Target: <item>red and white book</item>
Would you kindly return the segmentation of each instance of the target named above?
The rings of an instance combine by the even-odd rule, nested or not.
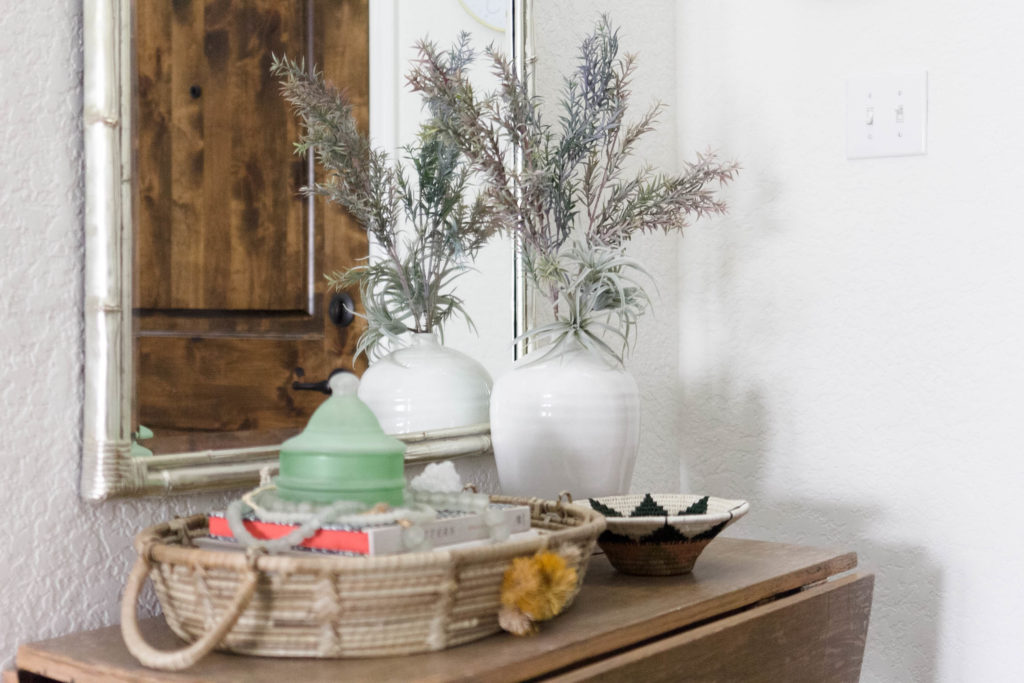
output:
[[[401,553],[406,550],[402,540],[403,527],[397,524],[376,525],[358,528],[350,526],[328,524],[321,528],[312,536],[301,543],[299,549],[361,555],[381,555]],[[481,513],[441,510],[437,518],[417,525],[423,531],[434,548],[487,539],[491,535]],[[257,539],[271,540],[283,537],[298,527],[298,524],[284,524],[261,520],[250,514],[242,520],[248,532]],[[529,506],[492,503],[491,508],[501,510],[511,534],[530,530],[530,510]],[[223,511],[209,514],[209,533],[212,538],[235,539]]]

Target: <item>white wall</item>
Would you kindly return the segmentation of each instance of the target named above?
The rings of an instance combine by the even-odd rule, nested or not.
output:
[[[769,3],[648,0],[624,5],[612,2],[537,3],[539,91],[549,97],[557,86],[551,75],[571,67],[573,44],[601,10],[610,12],[627,48],[641,55],[636,101],[656,95],[671,105],[671,117],[643,156],[668,171],[709,145],[745,167],[727,195],[733,210],[728,217],[697,224],[679,242],[642,242],[635,252],[657,272],[662,295],[656,318],[641,321],[642,344],[629,363],[644,388],[645,440],[632,489],[671,488],[748,498],[753,512],[731,530],[734,535],[855,549],[863,569],[878,573],[863,681],[1003,681],[1023,678],[1024,593],[1016,588],[1024,562],[1024,546],[1016,541],[1018,487],[1024,473],[1020,388],[1024,382],[1023,234],[1015,204],[1021,136],[1024,10],[1017,3],[889,2],[832,3],[790,0]],[[899,71],[929,70],[929,153],[922,157],[847,161],[844,152],[845,76]]]
[[[920,0],[848,2],[785,0],[768,3],[687,0],[676,4],[676,111],[681,154],[711,144],[745,167],[729,194],[732,215],[692,230],[679,247],[681,444],[677,461],[688,488],[750,498],[752,513],[733,529],[741,535],[856,549],[863,568],[878,572],[864,681],[1004,681],[1024,679],[1024,593],[1019,589],[1024,547],[1019,541],[1019,490],[1024,478],[1021,387],[1024,382],[1024,235],[1016,201],[1021,181],[1024,7],[1008,0],[984,3]],[[908,68],[929,70],[928,154],[917,157],[848,161],[844,149],[844,78],[850,74],[899,72]]]

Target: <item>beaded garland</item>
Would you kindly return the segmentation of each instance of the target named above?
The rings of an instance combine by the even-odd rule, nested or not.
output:
[[[412,502],[398,508],[369,506],[353,501],[340,501],[329,504],[287,501],[278,495],[274,484],[268,484],[248,492],[228,506],[226,518],[235,538],[246,547],[261,547],[271,554],[290,550],[312,536],[325,524],[342,525],[355,529],[398,523],[402,528],[403,548],[411,552],[433,549],[420,524],[437,518],[441,510],[481,514],[492,541],[499,542],[510,537],[510,529],[501,510],[489,507],[489,496],[469,490],[457,491],[428,491],[412,488],[406,489],[405,500]],[[243,517],[251,511],[263,521],[284,524],[299,524],[297,528],[286,535],[276,539],[258,539],[251,535],[244,525]]]

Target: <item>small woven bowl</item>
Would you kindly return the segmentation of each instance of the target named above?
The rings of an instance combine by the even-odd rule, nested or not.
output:
[[[597,540],[613,567],[626,574],[657,576],[676,575],[690,572],[703,549],[727,526],[745,514],[750,508],[746,501],[682,494],[649,494],[640,494],[602,497],[588,500],[593,509],[605,515],[608,526]]]

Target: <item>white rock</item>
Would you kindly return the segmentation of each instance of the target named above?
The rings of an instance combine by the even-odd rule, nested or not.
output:
[[[461,478],[457,472],[453,463],[448,461],[437,463],[432,463],[427,466],[424,471],[413,479],[410,484],[411,489],[424,492],[457,493],[462,491],[463,485]]]

